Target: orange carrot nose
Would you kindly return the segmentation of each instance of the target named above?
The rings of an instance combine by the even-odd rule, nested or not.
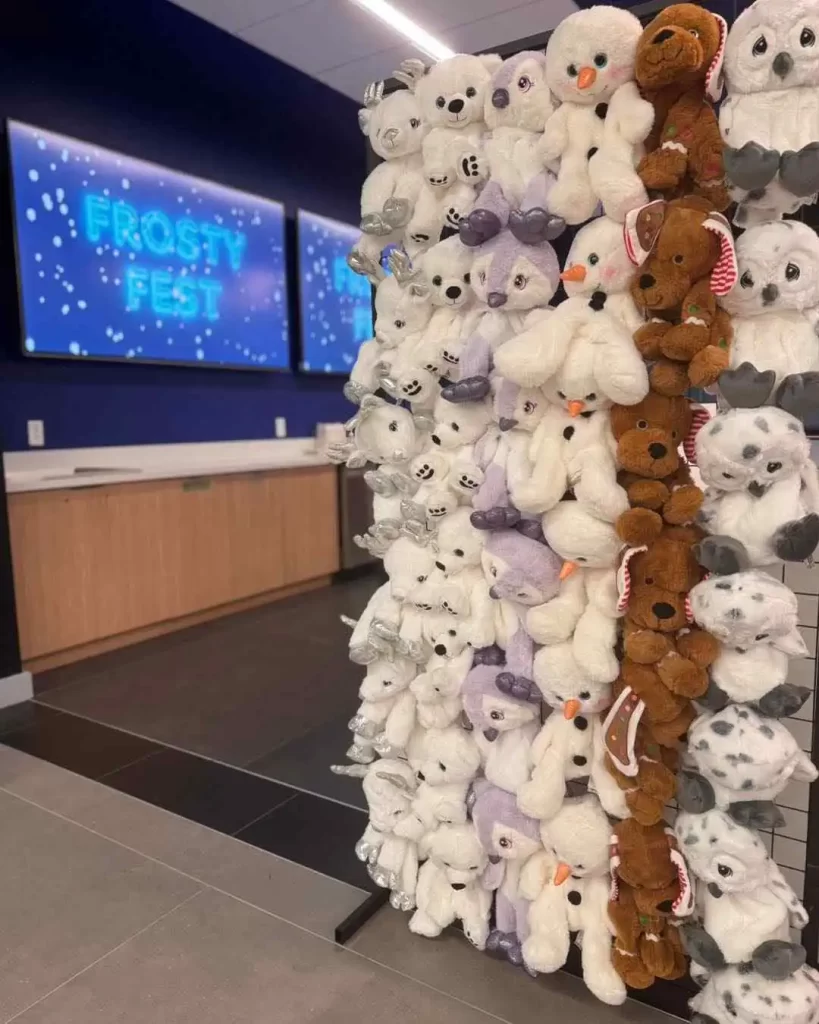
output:
[[[573,699],[566,702],[564,706],[564,718],[569,721],[573,720],[577,715],[581,709],[581,703],[577,700]]]
[[[561,273],[560,279],[565,282],[582,283],[585,279],[587,275],[587,271],[585,265],[578,263],[573,264]]]
[[[596,80],[597,74],[595,68],[587,66],[581,68],[577,80],[578,86],[581,90],[586,89],[592,86]]]
[[[571,875],[572,871],[571,866],[561,861],[556,868],[554,878],[554,885],[562,885]]]
[[[576,571],[578,567],[577,563],[570,561],[565,561],[562,566],[559,575],[559,579],[562,581],[566,579]]]
[[[567,403],[568,412],[572,418],[577,417],[585,408],[585,402],[580,400],[572,400]]]

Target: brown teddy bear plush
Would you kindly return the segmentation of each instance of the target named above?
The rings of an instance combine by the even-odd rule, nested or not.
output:
[[[684,3],[665,8],[646,28],[638,43],[635,64],[635,78],[645,97],[655,108],[654,128],[646,143],[646,155],[637,169],[646,189],[672,197],[694,191],[706,197],[712,209],[722,211],[729,205],[730,199],[725,180],[722,142],[716,115],[709,101],[718,102],[722,93],[721,75],[727,28],[725,20],[695,4]]]
[[[693,522],[702,505],[703,495],[701,490],[693,484],[685,461],[680,458],[678,448],[690,436],[696,419],[688,401],[681,396],[669,397],[651,390],[644,400],[633,406],[613,405],[610,415],[612,431],[617,443],[618,482],[625,489],[632,507],[620,516],[616,524],[618,534],[624,542],[632,546],[646,545],[658,537],[664,524],[681,525]]]
[[[662,746],[653,740],[646,725],[640,721],[637,727],[634,743],[634,754],[639,769],[634,777],[626,776],[613,765],[610,758],[606,758],[608,770],[624,793],[627,805],[635,821],[644,826],[651,826],[663,821],[666,806],[675,796],[677,785],[677,774],[679,767],[679,755],[677,750]]]
[[[619,772],[633,779],[641,769],[635,745],[637,725],[643,723],[647,730],[646,737],[664,746],[673,747],[695,718],[689,700],[702,696],[708,688],[707,668],[718,657],[719,644],[712,636],[693,625],[687,598],[688,591],[701,580],[702,572],[692,548],[704,535],[696,526],[667,526],[647,549],[631,548],[624,556],[618,579],[621,596],[618,610],[625,613],[623,624],[623,652],[619,677],[614,684],[615,700],[604,727],[604,742],[611,761]]]
[[[633,819],[626,819],[615,827],[611,850],[612,891],[609,906],[609,916],[615,932],[613,964],[626,985],[637,989],[648,988],[656,978],[675,979],[685,976],[687,966],[676,920],[690,915],[694,908],[693,890],[686,866],[672,831],[664,822],[650,827],[643,826]]]
[[[715,296],[726,294],[737,280],[737,265],[732,231],[727,221],[702,198],[692,196],[667,202],[660,200],[628,213],[625,226],[626,247],[630,258],[639,268],[632,283],[631,293],[636,305],[651,319],[635,333],[635,344],[645,359],[655,362],[650,374],[651,386],[666,396],[683,395],[689,386],[706,387],[714,383],[729,363],[729,348],[732,335],[730,317],[717,306]]]

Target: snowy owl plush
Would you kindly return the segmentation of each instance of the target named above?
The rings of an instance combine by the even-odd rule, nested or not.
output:
[[[507,225],[521,242],[534,245],[555,238],[565,227],[565,223],[548,213],[548,194],[554,182],[554,175],[543,166],[538,147],[542,130],[555,109],[545,72],[545,56],[540,52],[524,51],[506,60],[495,74],[486,95],[484,117],[490,133],[484,144],[489,170],[489,179],[472,211],[460,224],[460,236],[465,245],[478,246],[494,237]]]
[[[545,163],[561,160],[557,181],[549,196],[549,209],[570,224],[580,224],[593,216],[601,199],[608,213],[619,219],[634,205],[640,205],[644,190],[634,171],[639,145],[650,131],[653,120],[652,108],[641,98],[633,80],[636,48],[642,29],[638,19],[629,12],[608,6],[598,6],[571,14],[554,29],[546,49],[546,69],[548,85],[561,104],[546,124],[540,152]],[[593,173],[590,161],[597,153],[600,158]]]
[[[738,280],[729,293],[718,299],[719,303],[732,317],[733,341],[730,352],[730,366],[734,369],[744,363],[751,363],[760,371],[774,370],[777,386],[786,376],[819,370],[819,339],[815,330],[819,324],[819,240],[813,229],[795,219],[752,226],[736,242]]]
[[[364,181],[361,197],[361,228],[363,235],[356,248],[377,259],[388,244],[401,242],[405,228],[413,214],[415,205],[423,183],[421,147],[428,128],[422,119],[419,101],[410,89],[398,90],[384,97],[384,82],[371,83],[365,91],[364,106],[359,112],[359,124],[363,133],[369,140],[374,153],[382,160]]]
[[[727,38],[724,69],[729,94],[720,111],[720,127],[725,144],[724,161],[735,199],[741,203],[736,223],[759,223],[796,211],[803,203],[815,201],[819,183],[819,11],[815,0],[758,0],[737,17]]]

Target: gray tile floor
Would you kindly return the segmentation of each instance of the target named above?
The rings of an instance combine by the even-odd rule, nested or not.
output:
[[[433,942],[410,936],[403,916],[390,909],[378,915],[347,950],[331,943],[332,928],[362,901],[362,890],[320,875],[12,749],[0,745],[0,860],[5,882],[0,888],[0,1024],[205,1024],[353,1024],[388,1019],[394,1024],[478,1024],[497,1020],[517,1024],[539,1024],[549,1016],[572,1022],[659,1024],[671,1018],[633,1002],[615,1010],[595,1002],[577,979],[562,975],[532,981],[509,966],[479,955],[456,934]]]

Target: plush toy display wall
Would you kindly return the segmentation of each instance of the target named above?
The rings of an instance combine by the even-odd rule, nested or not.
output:
[[[557,26],[544,53],[452,58],[425,69],[417,60],[400,65],[398,92],[369,87],[360,123],[380,158],[362,193],[362,236],[349,261],[376,286],[376,338],[364,344],[345,393],[359,408],[330,457],[363,468],[374,495],[374,523],[358,543],[383,559],[388,578],[353,627],[349,654],[364,674],[345,774],[362,778],[370,821],[355,851],[418,936],[434,937],[459,920],[470,943],[535,975],[561,969],[578,934],[585,984],[604,1003],[621,1004],[629,991],[690,973],[703,989],[691,1004],[698,1022],[819,1021],[819,977],[790,937],[808,918],[756,831],[781,819],[773,801],[790,779],[813,782],[818,772],[781,720],[799,709],[810,692],[787,681],[789,661],[808,654],[796,624],[796,597],[764,568],[811,559],[819,541],[819,478],[802,422],[819,404],[819,241],[804,224],[782,219],[819,193],[819,0],[757,0],[732,26],[696,3],[666,7],[646,28],[629,12],[602,5],[576,12]],[[563,270],[551,244],[569,224],[577,229]],[[687,398],[692,385],[717,395],[716,416]],[[757,1008],[773,999],[798,1003],[792,1018]],[[750,228],[736,240],[731,221]]]

